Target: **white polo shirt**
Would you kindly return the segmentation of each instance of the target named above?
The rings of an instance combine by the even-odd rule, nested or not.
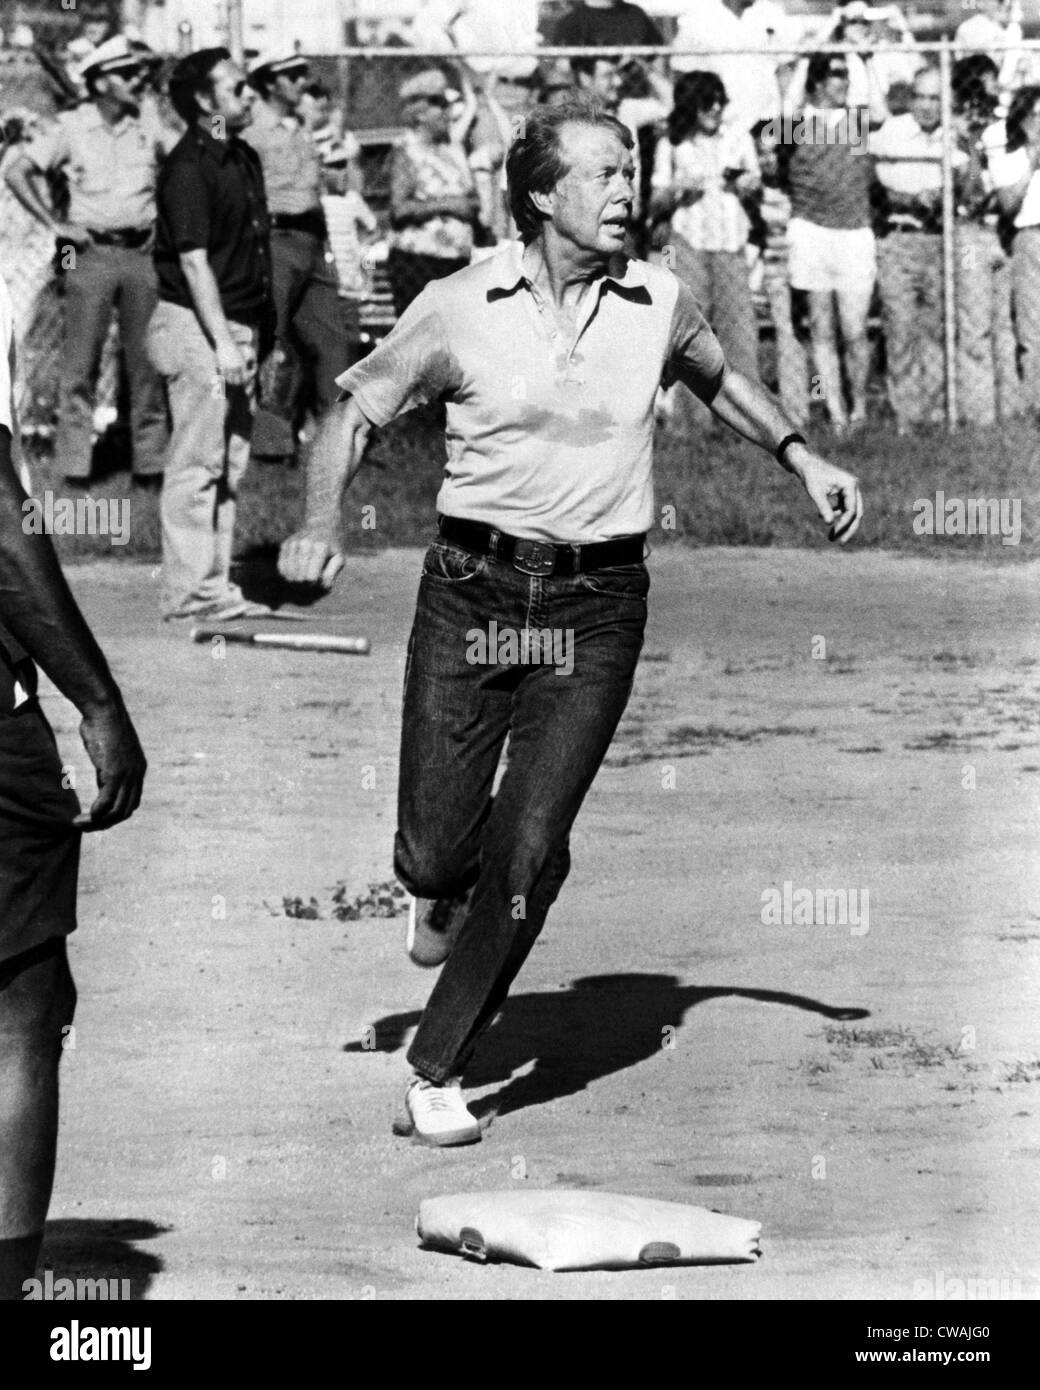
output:
[[[422,403],[446,401],[448,460],[436,507],[444,515],[483,522],[513,536],[543,541],[588,544],[648,531],[653,523],[652,463],[655,396],[659,386],[679,379],[709,402],[721,382],[725,364],[721,348],[689,290],[669,270],[619,256],[586,290],[572,342],[567,340],[533,285],[539,251],[512,243],[499,254],[426,286],[379,347],[336,380],[374,424],[381,425]]]

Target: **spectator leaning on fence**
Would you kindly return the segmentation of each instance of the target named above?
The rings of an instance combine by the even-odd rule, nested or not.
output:
[[[1004,149],[992,149],[989,159],[990,171],[1001,212],[1013,223],[1012,286],[1015,331],[1019,349],[1022,379],[1028,408],[1036,415],[1040,410],[1040,171],[1040,85],[1029,85],[1016,92],[1006,118],[1006,144]]]
[[[749,282],[747,251],[749,220],[741,199],[756,197],[760,186],[758,162],[751,133],[723,124],[727,90],[713,72],[682,73],[675,85],[674,105],[669,118],[669,139],[659,143],[654,178],[654,216],[668,221],[666,255],[671,247],[671,267],[692,291],[712,325],[730,364],[745,377],[758,379],[758,331]],[[658,231],[654,240],[659,246],[663,237]]]
[[[448,113],[450,88],[443,70],[431,68],[418,73],[403,83],[399,94],[408,131],[392,155],[390,206],[393,236],[388,265],[396,315],[400,316],[427,283],[454,273],[470,262],[479,202],[465,150],[452,140]]]
[[[1024,407],[1012,318],[1010,260],[1002,244],[997,205],[983,137],[991,127],[998,99],[998,67],[986,54],[973,54],[959,60],[953,69],[953,94],[958,144],[968,159],[957,182],[956,251],[954,262],[957,336],[957,398],[960,421],[985,426],[1021,415]],[[1004,122],[999,122],[999,139],[1004,142]]]
[[[942,81],[938,68],[925,66],[914,78],[911,112],[892,117],[870,138],[876,173],[885,197],[884,226],[877,253],[886,351],[886,380],[888,396],[900,433],[916,425],[941,423],[944,416],[943,218],[941,97]],[[966,164],[966,156],[957,150],[954,163]]]
[[[263,336],[270,340],[274,329],[267,208],[259,156],[238,136],[251,120],[251,98],[244,75],[225,49],[217,47],[190,54],[179,62],[170,76],[171,101],[188,127],[164,166],[159,184],[156,256],[160,299],[149,330],[149,352],[167,382],[173,425],[162,497],[162,606],[166,619],[206,615],[221,620],[268,610],[248,603],[230,576],[237,489],[248,463],[254,410],[258,351]]]
[[[249,68],[249,82],[259,94],[246,138],[260,156],[270,218],[272,286],[276,316],[276,341],[260,372],[262,409],[254,431],[253,451],[260,456],[291,459],[295,450],[296,429],[301,404],[296,398],[301,379],[297,364],[303,367],[303,379],[311,386],[317,415],[338,398],[335,377],[343,362],[355,360],[360,333],[356,306],[340,297],[337,276],[326,260],[327,227],[322,203],[323,173],[321,153],[298,113],[309,70],[305,60],[294,54],[280,57],[261,56]]]
[[[848,67],[841,55],[813,54],[806,67],[805,86],[809,101],[801,111],[784,114],[804,120],[801,142],[783,144],[782,151],[793,212],[788,231],[791,286],[808,293],[810,336],[818,390],[833,426],[839,430],[865,421],[869,350],[867,320],[876,277],[876,249],[871,223],[871,163],[868,153],[868,110],[847,106]],[[847,408],[842,377],[842,350],[851,403]]]
[[[35,136],[9,164],[5,179],[16,197],[56,238],[64,288],[65,349],[62,363],[60,417],[55,451],[67,481],[87,485],[91,472],[95,397],[101,352],[116,309],[129,384],[134,475],[139,480],[159,480],[168,436],[162,384],[148,361],[144,346],[147,326],[158,297],[150,254],[155,216],[155,191],[159,165],[174,140],[152,111],[140,106],[146,68],[125,39],[117,36],[92,52],[81,69],[90,95],[87,102],[62,114]],[[38,175],[63,172],[69,185],[68,221],[59,221],[35,185]]]

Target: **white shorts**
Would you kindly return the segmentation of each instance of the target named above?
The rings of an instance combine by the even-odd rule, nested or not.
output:
[[[876,251],[874,234],[870,228],[848,229],[832,229],[798,218],[792,218],[787,231],[789,254],[789,280],[792,288],[805,291],[858,291],[869,296],[876,278]]]

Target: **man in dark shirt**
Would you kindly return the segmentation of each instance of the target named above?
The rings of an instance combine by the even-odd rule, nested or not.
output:
[[[256,393],[256,372],[260,337],[272,327],[271,280],[267,209],[259,157],[238,135],[251,121],[251,97],[243,75],[224,48],[213,48],[188,55],[178,63],[170,78],[170,101],[189,127],[162,168],[157,191],[158,214],[155,255],[160,301],[149,328],[149,353],[167,383],[173,426],[161,506],[163,547],[162,604],[165,618],[250,616],[268,610],[248,602],[229,578],[237,488],[248,462]]]
[[[552,37],[552,44],[556,46],[603,47],[661,46],[665,43],[661,32],[651,17],[637,5],[620,0],[593,0],[593,3],[578,3],[559,20]]]

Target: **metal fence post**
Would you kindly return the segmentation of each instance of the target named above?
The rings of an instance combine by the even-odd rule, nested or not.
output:
[[[941,81],[943,286],[945,366],[946,374],[946,410],[948,426],[952,429],[957,425],[956,334],[956,251],[955,204],[953,174],[954,135],[952,91],[952,57],[950,40],[943,39],[939,54]]]

